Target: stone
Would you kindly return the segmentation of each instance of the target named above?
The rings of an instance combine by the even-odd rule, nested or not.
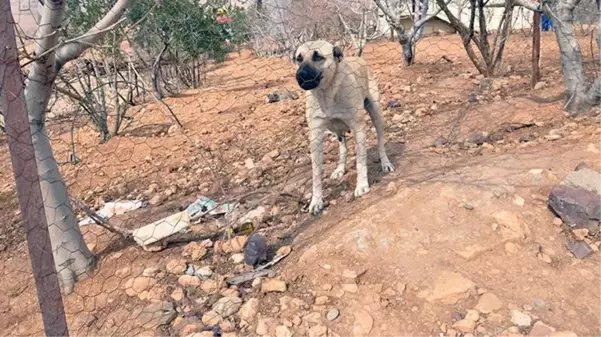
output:
[[[186,336],[187,337],[214,337],[214,332],[209,330],[210,331],[206,331],[196,332],[190,335]]]
[[[553,262],[552,261],[551,257],[547,254],[543,252],[539,252],[538,254],[537,252],[537,258],[542,261],[549,264]]]
[[[157,206],[161,204],[163,201],[163,196],[160,194],[155,194],[152,198],[148,200],[148,204],[153,206]]]
[[[395,194],[398,190],[398,189],[395,183],[393,182],[389,182],[386,188],[386,192],[390,194]]]
[[[456,322],[452,325],[452,328],[462,333],[472,333],[474,330],[476,326],[476,322],[472,320],[467,319],[463,319]]]
[[[515,195],[513,200],[514,204],[518,205],[519,206],[524,206],[525,204],[525,199],[518,195]]]
[[[536,337],[547,337],[551,335],[551,333],[555,331],[556,329],[548,325],[541,321],[536,321],[533,325],[531,330],[530,331],[529,336]]]
[[[358,337],[361,336],[368,336],[372,330],[374,321],[371,315],[366,310],[362,309],[358,309],[354,311],[354,319],[352,331],[353,335]]]
[[[292,251],[292,247],[290,246],[282,246],[277,250],[276,255],[285,255],[283,256],[289,255]]]
[[[178,287],[171,293],[170,297],[177,302],[177,301],[181,301],[184,297],[185,295],[183,289],[179,287]]]
[[[267,260],[267,253],[268,247],[265,238],[261,235],[255,233],[248,241],[244,249],[244,262],[248,265],[256,266],[262,262]]]
[[[456,337],[458,333],[457,332],[455,329],[449,328],[446,331],[446,336],[449,337]]]
[[[292,337],[292,334],[288,327],[284,325],[280,325],[275,328],[276,335],[275,333],[276,337]]]
[[[513,309],[515,310],[511,310],[511,322],[517,326],[522,328],[524,327],[528,327],[531,325],[532,319],[529,315],[518,310]]]
[[[328,330],[326,326],[319,324],[309,328],[308,335],[310,337],[326,337],[328,332]]]
[[[142,272],[142,276],[147,277],[156,277],[160,270],[159,268],[155,266],[156,267],[149,267],[143,270],[145,271]]]
[[[222,290],[220,293],[222,296],[227,297],[240,297],[240,293],[235,285],[230,288],[227,288]]]
[[[262,282],[261,289],[262,292],[285,292],[287,288],[286,284],[284,281],[276,279],[271,279],[266,281]]]
[[[438,136],[440,137],[436,138],[432,145],[437,148],[441,148],[445,146],[448,142],[448,140],[444,137],[442,136]]]
[[[201,281],[199,277],[192,275],[181,275],[178,279],[178,283],[183,286],[192,286],[197,287],[201,285]]]
[[[396,284],[396,288],[399,296],[402,296],[404,293],[406,289],[407,285],[408,284],[400,282]]]
[[[501,324],[504,320],[504,318],[502,314],[492,312],[486,316],[486,321],[495,324]]]
[[[251,170],[255,168],[255,166],[254,162],[252,158],[247,158],[244,162],[245,167],[249,170]]]
[[[251,286],[253,289],[257,289],[261,287],[263,278],[256,278],[252,281]]]
[[[131,297],[133,296],[137,296],[143,292],[148,290],[152,288],[157,282],[157,280],[149,277],[140,276],[132,279],[128,280],[125,285],[125,291],[127,295]]]
[[[571,187],[584,189],[595,193],[601,196],[601,174],[589,168],[585,167],[577,167],[577,169],[569,173],[560,184],[564,185],[571,186]]]
[[[444,271],[439,274],[432,290],[430,291],[422,291],[418,293],[418,297],[425,298],[430,302],[439,302],[445,304],[455,304],[461,300],[469,298],[471,290],[475,288],[475,284],[471,281],[459,273],[447,271]]]
[[[358,276],[357,272],[356,272],[352,270],[344,269],[342,275],[344,278],[353,279],[353,280],[357,278]]]
[[[395,108],[399,108],[401,107],[401,103],[397,100],[396,99],[392,99],[388,101],[386,106],[388,109]]]
[[[333,308],[327,311],[326,318],[330,321],[332,321],[338,318],[340,314],[340,312],[337,308]]]
[[[490,292],[485,292],[487,293],[482,294],[478,300],[477,304],[474,308],[481,313],[486,314],[499,310],[502,306],[502,301],[494,294]]]
[[[209,278],[213,275],[213,271],[212,271],[210,266],[204,266],[199,268],[193,273],[197,276],[204,280],[208,279]]]
[[[322,322],[322,317],[321,313],[317,312],[312,312],[304,316],[303,317],[303,321],[306,322],[310,323],[319,324]]]
[[[213,311],[208,311],[203,314],[203,315],[201,319],[204,324],[207,325],[218,325],[221,320],[221,316],[217,313]]]
[[[195,261],[199,261],[206,255],[207,251],[207,249],[198,242],[191,242],[185,246],[183,251],[182,254],[183,257],[188,257],[192,260]]]
[[[585,242],[583,241],[578,241],[580,242],[567,243],[566,246],[569,251],[577,258],[579,259],[583,259],[591,255],[593,252],[592,248]]]
[[[278,149],[275,149],[269,152],[264,155],[262,161],[267,161],[271,160],[272,161],[279,157],[280,155],[280,153]]]
[[[204,327],[202,323],[198,322],[197,323],[193,323],[184,325],[180,330],[179,328],[179,335],[182,336],[188,336],[195,333],[200,332],[202,331],[203,327]]]
[[[579,229],[573,229],[572,232],[573,233],[576,240],[580,241],[584,241],[584,240],[589,233],[589,230],[586,228],[581,228]]]
[[[479,312],[476,310],[467,310],[465,317],[465,319],[471,320],[477,323],[480,318]]]
[[[256,315],[257,315],[259,308],[259,300],[256,298],[251,298],[245,303],[241,306],[239,311],[238,314],[240,318],[248,322],[253,322]]]
[[[516,254],[518,251],[518,247],[515,243],[511,242],[506,242],[504,248],[505,246],[505,251],[510,254]]]
[[[242,299],[238,297],[222,297],[212,306],[212,310],[223,318],[227,318],[237,312],[241,307],[242,303]]]
[[[201,290],[202,290],[206,293],[210,294],[214,293],[218,291],[222,288],[223,284],[224,283],[220,281],[222,280],[209,279],[208,280],[202,281],[200,285]]]
[[[273,319],[269,318],[262,318],[258,321],[255,332],[260,336],[269,335],[270,335],[270,330],[271,328],[274,324],[275,323]]]
[[[242,252],[243,248],[248,240],[248,236],[237,236],[225,242],[219,240],[219,244],[215,243],[215,250],[220,253],[228,254]]]
[[[557,217],[555,217],[553,221],[553,224],[557,226],[561,226],[563,224],[563,220],[561,218]]]
[[[577,334],[571,331],[555,331],[551,333],[550,337],[577,337]]]
[[[349,283],[351,284],[343,284],[342,289],[343,290],[346,292],[352,293],[356,293],[358,292],[358,288],[357,284],[353,283]]]
[[[171,259],[166,265],[166,271],[169,273],[177,275],[182,274],[184,273],[186,269],[186,265],[184,261],[180,259]]]
[[[314,304],[317,305],[324,305],[328,303],[329,301],[329,300],[328,296],[318,296],[315,300]]]
[[[243,262],[244,262],[245,257],[244,254],[240,253],[237,253],[230,256],[230,260],[235,264],[239,264]]]
[[[136,324],[141,327],[147,329],[151,329],[168,324],[176,318],[177,314],[173,303],[166,301],[155,301],[140,309],[134,310],[131,317],[136,317]]]
[[[596,233],[598,229],[598,223],[601,218],[601,199],[598,194],[583,189],[579,189],[563,185],[558,185],[553,187],[550,193],[548,203],[552,210],[569,226],[573,228],[587,228],[591,233]]]

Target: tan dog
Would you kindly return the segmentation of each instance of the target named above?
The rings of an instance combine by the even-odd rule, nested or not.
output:
[[[344,58],[341,49],[325,41],[311,41],[300,45],[294,55],[294,61],[299,67],[296,74],[297,83],[306,93],[306,117],[308,122],[312,165],[312,195],[309,210],[314,215],[319,213],[323,208],[322,182],[323,168],[323,148],[324,134],[327,129],[338,136],[340,152],[339,163],[330,178],[335,179],[341,178],[346,172],[347,151],[345,134],[351,130],[354,132],[356,144],[357,183],[354,195],[359,197],[369,192],[366,149],[366,125],[364,110],[368,111],[377,133],[377,149],[384,172],[393,172],[394,168],[387,155],[384,145],[383,126],[379,93],[377,81],[364,59],[357,57]]]

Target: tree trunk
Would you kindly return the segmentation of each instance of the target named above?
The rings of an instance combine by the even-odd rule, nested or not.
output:
[[[599,20],[599,21],[597,24],[597,51],[599,54],[599,59],[601,62],[601,20]]]
[[[564,81],[566,100],[566,110],[571,114],[577,114],[585,110],[589,107],[580,47],[574,34],[573,19],[573,11],[581,0],[556,0],[551,4],[551,8],[547,7],[546,13],[551,19],[555,28],[556,36],[560,51],[562,68],[562,72],[564,76]]]
[[[5,0],[1,4],[0,23],[2,31],[0,40],[5,49],[0,58],[0,73],[2,77],[0,95],[0,109],[6,113],[6,129],[17,193],[25,231],[32,270],[38,297],[38,302],[46,336],[68,336],[69,333],[52,250],[50,246],[51,242],[47,224],[43,202],[43,195],[40,187],[38,173],[28,118],[23,87],[24,77],[19,63],[14,26],[14,20],[11,13],[11,1]]]
[[[56,270],[65,292],[69,293],[77,279],[94,268],[96,260],[94,255],[90,252],[82,235],[68,197],[67,188],[64,183],[52,150],[45,126],[45,113],[56,75],[54,54],[50,52],[47,56],[33,62],[26,83],[25,95],[41,188],[52,248],[54,254]],[[65,2],[61,0],[46,0],[42,10],[38,33],[39,42],[36,46],[36,55],[40,55],[57,45],[57,34],[51,34],[60,26],[65,6]]]

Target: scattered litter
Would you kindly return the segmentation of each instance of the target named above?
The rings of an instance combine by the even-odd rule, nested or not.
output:
[[[190,217],[188,211],[183,211],[171,215],[162,219],[134,230],[132,234],[135,241],[143,247],[154,243],[190,227]]]
[[[288,255],[290,254],[291,250],[283,250],[278,252],[272,260],[265,264],[256,268],[252,271],[244,273],[229,279],[226,282],[231,285],[235,285],[252,280],[256,278],[265,276],[270,277],[275,276],[275,271],[267,268],[272,266],[276,264]],[[255,237],[259,238],[255,240],[265,240],[262,236],[258,235],[254,235],[249,241]]]
[[[260,206],[250,211],[240,219],[239,224],[253,223],[258,222],[256,223],[261,222],[263,218],[266,213],[266,209],[262,206]]]
[[[189,264],[186,269],[184,273],[187,275],[193,275],[195,274],[195,270],[193,266],[194,265]]]
[[[275,276],[275,271],[268,269],[261,269],[263,270],[253,271],[247,272],[231,278],[226,281],[227,283],[231,285],[235,285],[249,281],[254,279],[257,278],[266,276],[267,277],[271,277]]]
[[[186,210],[189,215],[191,220],[195,220],[207,214],[214,215],[226,214],[233,211],[238,205],[237,203],[231,203],[219,204],[212,200],[206,197],[202,197],[193,203],[188,206]]]
[[[97,215],[107,219],[116,215],[120,215],[146,206],[145,202],[138,200],[127,200],[125,201],[107,202],[99,211],[95,212]],[[79,222],[79,226],[83,226],[96,223],[91,217],[86,217]]]

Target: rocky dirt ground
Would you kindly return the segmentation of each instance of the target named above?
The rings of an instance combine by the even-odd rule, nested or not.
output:
[[[172,243],[158,252],[149,252],[94,225],[82,226],[88,245],[100,257],[96,273],[76,286],[64,299],[71,335],[272,336],[368,336],[431,335],[450,336],[596,336],[600,334],[599,233],[573,230],[548,209],[548,193],[582,162],[594,170],[601,170],[599,110],[587,117],[565,118],[560,102],[538,103],[530,97],[551,97],[562,92],[556,45],[551,35],[544,36],[543,81],[530,90],[528,39],[516,36],[507,49],[507,75],[491,80],[475,75],[457,40],[430,38],[421,43],[416,66],[401,68],[397,43],[370,44],[364,55],[379,77],[385,113],[388,151],[398,170],[382,176],[375,151],[375,133],[369,134],[371,193],[357,200],[352,197],[355,181],[353,146],[349,157],[350,171],[339,181],[325,180],[327,207],[322,215],[312,218],[305,211],[310,190],[310,165],[302,99],[290,98],[275,102],[271,93],[285,88],[298,93],[290,64],[278,59],[258,59],[243,51],[210,71],[207,86],[167,100],[185,126],[180,129],[169,125],[158,103],[131,108],[134,122],[120,135],[101,145],[94,131],[84,124],[75,133],[75,145],[82,164],[60,166],[71,193],[98,210],[107,201],[135,198],[148,201],[148,206],[110,219],[114,225],[134,229],[180,210],[201,196],[223,201],[243,195],[242,211],[257,210],[253,221],[269,242],[269,258],[281,251],[289,255],[272,268],[276,275],[229,287],[224,280],[250,268],[242,263],[245,235],[182,244]],[[44,333],[14,190],[7,146],[2,140],[0,155],[0,302],[0,330],[2,335],[39,335]],[[66,160],[70,151],[70,121],[53,120],[48,123],[58,161]],[[337,163],[338,144],[332,138],[326,145],[326,176]],[[568,242],[585,242],[592,252],[581,260],[565,247]],[[210,233],[219,231],[220,221],[209,220],[191,227],[193,232]]]

